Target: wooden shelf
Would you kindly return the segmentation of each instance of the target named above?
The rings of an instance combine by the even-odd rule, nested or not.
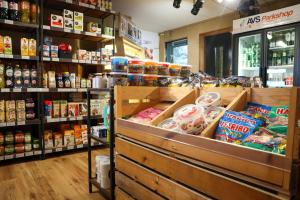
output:
[[[23,23],[21,22],[9,20],[0,19],[0,28],[3,30],[9,30],[21,32],[32,32],[38,29],[38,25],[36,24]]]
[[[48,62],[65,63],[72,63],[86,65],[95,65],[93,66],[101,65],[105,65],[108,64],[104,61],[98,62],[100,61],[84,60],[73,59],[63,58],[55,58],[47,57],[43,57],[43,62]]]
[[[40,120],[39,119],[35,119],[33,120],[28,120],[21,122],[8,122],[0,123],[0,127],[14,127],[19,126],[34,125],[38,125],[40,124]]]
[[[19,158],[30,157],[40,155],[42,154],[42,151],[40,150],[34,150],[32,151],[23,153],[15,154],[15,153],[10,155],[6,155],[0,156],[0,161],[9,160],[14,160]]]
[[[21,60],[25,60],[36,61],[40,58],[37,56],[28,56],[14,55],[0,54],[0,58],[5,59],[10,59]]]

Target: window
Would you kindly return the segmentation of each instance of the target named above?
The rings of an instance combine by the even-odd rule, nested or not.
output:
[[[188,64],[188,52],[187,39],[184,39],[180,40],[169,42],[166,43],[166,61],[172,63],[184,64]]]

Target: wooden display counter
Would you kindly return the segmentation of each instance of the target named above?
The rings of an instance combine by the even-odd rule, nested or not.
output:
[[[297,126],[297,121],[300,117],[300,89],[296,88],[276,89],[261,89],[219,88],[193,90],[185,88],[147,88],[115,87],[117,107],[116,140],[116,180],[117,190],[116,195],[117,199],[189,199],[205,199],[209,198],[222,199],[284,199],[299,198],[299,164],[299,148],[300,130]],[[155,127],[161,121],[171,116],[176,109],[186,104],[193,103],[198,96],[209,91],[215,91],[221,93],[221,104],[228,110],[239,111],[243,110],[248,101],[273,106],[289,105],[288,135],[286,156],[223,142],[212,139],[219,121],[223,113],[219,116],[204,130],[200,136],[181,134]],[[131,115],[153,105],[166,105],[164,111],[147,125],[138,124],[121,118],[127,115]],[[135,106],[128,104],[128,99],[137,99]],[[151,98],[154,102],[141,103],[143,99]],[[159,98],[153,98],[158,94]],[[130,105],[131,109],[125,108]]]

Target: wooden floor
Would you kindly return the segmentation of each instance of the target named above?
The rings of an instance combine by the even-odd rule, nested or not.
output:
[[[14,164],[3,166],[0,167],[0,200],[25,200],[29,199],[36,200],[103,200],[99,193],[96,192],[89,195],[88,188],[87,167],[87,152],[80,152],[78,153],[70,154],[44,160],[32,161],[24,163]],[[98,154],[107,154],[109,150],[93,150],[93,158]]]

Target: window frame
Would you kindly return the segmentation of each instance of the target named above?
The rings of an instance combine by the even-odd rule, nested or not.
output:
[[[174,63],[173,54],[172,55],[174,48],[175,48],[183,46],[188,46],[188,42],[187,38],[181,38],[183,39],[173,40],[175,41],[170,41],[165,43],[166,52],[165,61],[170,63]],[[186,63],[187,65],[188,63],[188,58]]]

